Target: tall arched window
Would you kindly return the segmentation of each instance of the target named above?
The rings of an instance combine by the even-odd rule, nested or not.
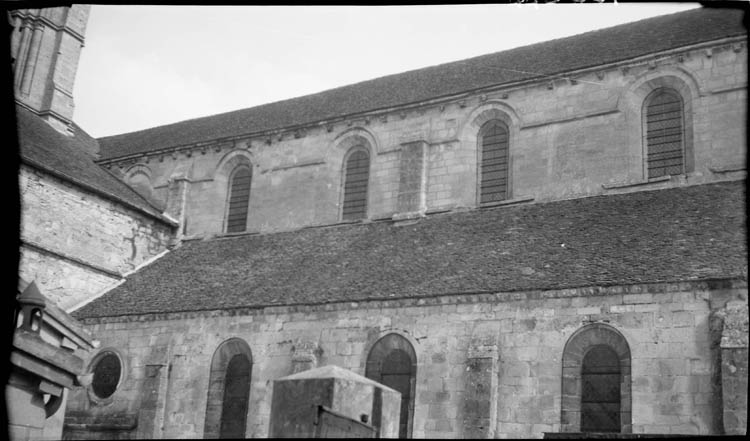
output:
[[[246,166],[240,166],[234,172],[230,180],[226,227],[226,232],[231,233],[245,231],[247,223],[249,200],[250,191],[252,176],[252,172],[250,168]]]
[[[509,190],[509,132],[506,124],[499,120],[490,120],[481,127],[479,136],[480,164],[480,204],[501,201],[508,198]]]
[[[211,365],[204,431],[204,438],[244,438],[246,433],[246,422],[248,415],[252,365],[252,356],[249,346],[242,339],[232,338],[221,344],[214,354]]]
[[[682,98],[677,92],[669,89],[659,89],[649,94],[644,103],[647,161],[647,178],[681,174],[685,172],[684,114]]]
[[[629,347],[624,337],[616,330],[610,326],[602,324],[591,324],[575,332],[567,342],[563,352],[562,397],[562,432],[604,432],[627,433],[632,432],[631,419],[631,378],[630,373],[631,363]]]
[[[404,337],[392,333],[383,337],[374,345],[369,354],[367,360],[365,376],[400,392],[401,396],[400,422],[399,429],[399,438],[407,438],[411,436],[413,423],[417,360],[413,347]]]
[[[354,147],[347,156],[345,161],[344,180],[344,191],[342,213],[342,220],[354,220],[366,218],[367,212],[367,199],[369,176],[369,169],[370,159],[368,151],[362,147]]]

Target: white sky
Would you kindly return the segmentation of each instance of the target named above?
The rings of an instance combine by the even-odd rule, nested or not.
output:
[[[107,136],[248,107],[312,93],[373,78],[485,54],[650,17],[698,7],[697,3],[596,4],[589,0],[588,4],[393,6],[112,6],[92,5],[75,85],[75,121],[94,137]]]

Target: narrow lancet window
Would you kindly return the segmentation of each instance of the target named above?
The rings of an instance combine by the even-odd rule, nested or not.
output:
[[[226,227],[228,233],[242,232],[246,230],[252,173],[249,167],[240,167],[233,175],[230,182],[229,196]]]
[[[366,218],[367,212],[367,199],[369,176],[369,164],[370,160],[368,152],[361,148],[356,148],[348,156],[345,163],[344,184],[344,193],[342,213],[342,220],[356,220]]]
[[[509,132],[507,127],[502,121],[494,120],[486,123],[480,131],[481,170],[480,177],[480,204],[502,201],[508,198],[509,154]]]

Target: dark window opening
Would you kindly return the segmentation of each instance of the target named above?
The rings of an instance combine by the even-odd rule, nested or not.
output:
[[[247,357],[243,354],[238,354],[233,356],[228,364],[225,377],[220,430],[219,438],[244,438],[245,434],[247,417],[250,385],[250,372],[251,364]]]
[[[399,438],[407,438],[411,436],[414,411],[416,372],[416,355],[412,346],[406,339],[397,334],[389,334],[379,340],[373,347],[368,355],[366,370],[365,376],[376,381],[401,393],[399,432]],[[380,421],[372,421],[376,426]]]
[[[352,153],[347,159],[345,168],[344,189],[344,196],[342,212],[342,220],[356,220],[365,218],[367,209],[367,195],[369,176],[369,156],[367,152],[363,150],[359,150]]]
[[[229,206],[227,216],[227,225],[226,229],[227,233],[242,232],[246,230],[252,174],[249,168],[243,167],[235,173],[232,179],[230,187]]]
[[[506,125],[499,121],[491,121],[482,128],[480,137],[481,155],[480,200],[480,204],[505,200],[508,196],[509,156],[509,133]]]
[[[621,401],[620,384],[621,379],[620,364],[617,354],[612,348],[602,345],[594,347],[587,352],[583,359],[581,375],[581,432],[620,432],[621,428],[620,417],[620,405]]]
[[[399,350],[395,350],[390,352],[383,362],[381,374],[381,383],[401,393],[400,419],[399,430],[399,438],[408,438],[408,428],[409,406],[411,399],[411,361],[408,355],[403,351]]]
[[[685,172],[684,157],[683,112],[682,101],[677,94],[667,91],[661,91],[648,100],[646,108],[646,133],[648,178],[681,174]]]
[[[96,363],[93,369],[93,373],[92,388],[95,395],[100,398],[109,398],[116,390],[120,380],[122,366],[118,356],[110,352],[103,355]]]

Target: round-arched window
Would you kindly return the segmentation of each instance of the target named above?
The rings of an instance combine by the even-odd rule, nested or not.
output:
[[[99,398],[109,398],[116,390],[120,381],[122,369],[122,365],[118,356],[113,352],[103,352],[97,359],[92,369],[93,377],[91,387],[95,395]]]

